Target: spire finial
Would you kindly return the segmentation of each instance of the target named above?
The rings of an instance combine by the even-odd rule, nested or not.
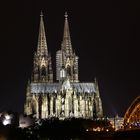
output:
[[[40,16],[43,17],[43,13],[41,9],[41,11]]]
[[[68,16],[67,12],[66,11],[64,16],[65,16],[66,19]]]

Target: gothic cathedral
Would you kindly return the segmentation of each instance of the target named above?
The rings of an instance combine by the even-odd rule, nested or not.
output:
[[[60,119],[71,118],[73,117],[78,118],[85,118],[90,119],[95,118],[99,118],[103,116],[102,105],[97,80],[92,83],[87,83],[89,82],[84,83],[79,81],[78,68],[78,57],[75,53],[72,47],[68,21],[68,16],[66,12],[65,14],[64,33],[62,42],[61,49],[56,52],[56,82],[54,82],[52,64],[51,56],[48,52],[45,30],[43,19],[43,15],[41,12],[40,18],[40,22],[38,42],[37,50],[34,55],[33,70],[31,80],[31,82],[28,82],[26,94],[26,99],[24,107],[24,113],[28,115],[33,114],[37,118],[43,119],[47,118],[56,117]]]

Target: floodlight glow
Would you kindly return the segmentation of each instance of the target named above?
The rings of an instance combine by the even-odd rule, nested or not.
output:
[[[7,125],[11,123],[11,120],[4,119],[3,121],[3,125]]]
[[[5,115],[5,119],[7,120],[11,119],[11,116],[9,115]]]

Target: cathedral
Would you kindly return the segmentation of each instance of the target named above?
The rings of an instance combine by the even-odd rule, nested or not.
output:
[[[73,49],[71,40],[67,13],[65,13],[64,30],[61,47],[56,53],[56,78],[53,77],[52,61],[50,53],[48,53],[48,49],[47,44],[44,24],[43,19],[43,15],[41,12],[40,19],[40,23],[38,39],[37,50],[34,54],[33,69],[31,79],[27,86],[26,96],[26,100],[24,106],[24,113],[28,115],[33,114],[37,118],[41,119],[45,119],[53,117],[56,117],[60,119],[71,118],[83,118],[88,119],[99,118],[103,116],[102,104],[99,92],[98,83],[96,79],[92,82],[80,82],[78,73],[79,69],[78,62],[78,57]]]

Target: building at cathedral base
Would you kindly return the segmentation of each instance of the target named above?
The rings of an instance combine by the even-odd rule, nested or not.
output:
[[[87,82],[85,83],[79,81],[78,68],[79,70],[78,63],[78,57],[75,53],[72,47],[68,21],[68,16],[66,12],[65,14],[64,33],[61,48],[56,53],[56,79],[54,83],[53,71],[52,67],[51,56],[48,52],[46,37],[43,19],[43,15],[41,12],[40,18],[40,22],[38,42],[37,51],[35,52],[34,59],[33,70],[31,80],[31,82],[28,82],[26,95],[26,99],[24,107],[24,113],[28,115],[33,114],[38,118],[43,119],[54,117],[56,117],[60,119],[71,118],[73,117],[78,118],[92,119],[93,118],[102,117],[103,115],[101,98],[99,92],[98,84],[96,80],[92,83]]]

